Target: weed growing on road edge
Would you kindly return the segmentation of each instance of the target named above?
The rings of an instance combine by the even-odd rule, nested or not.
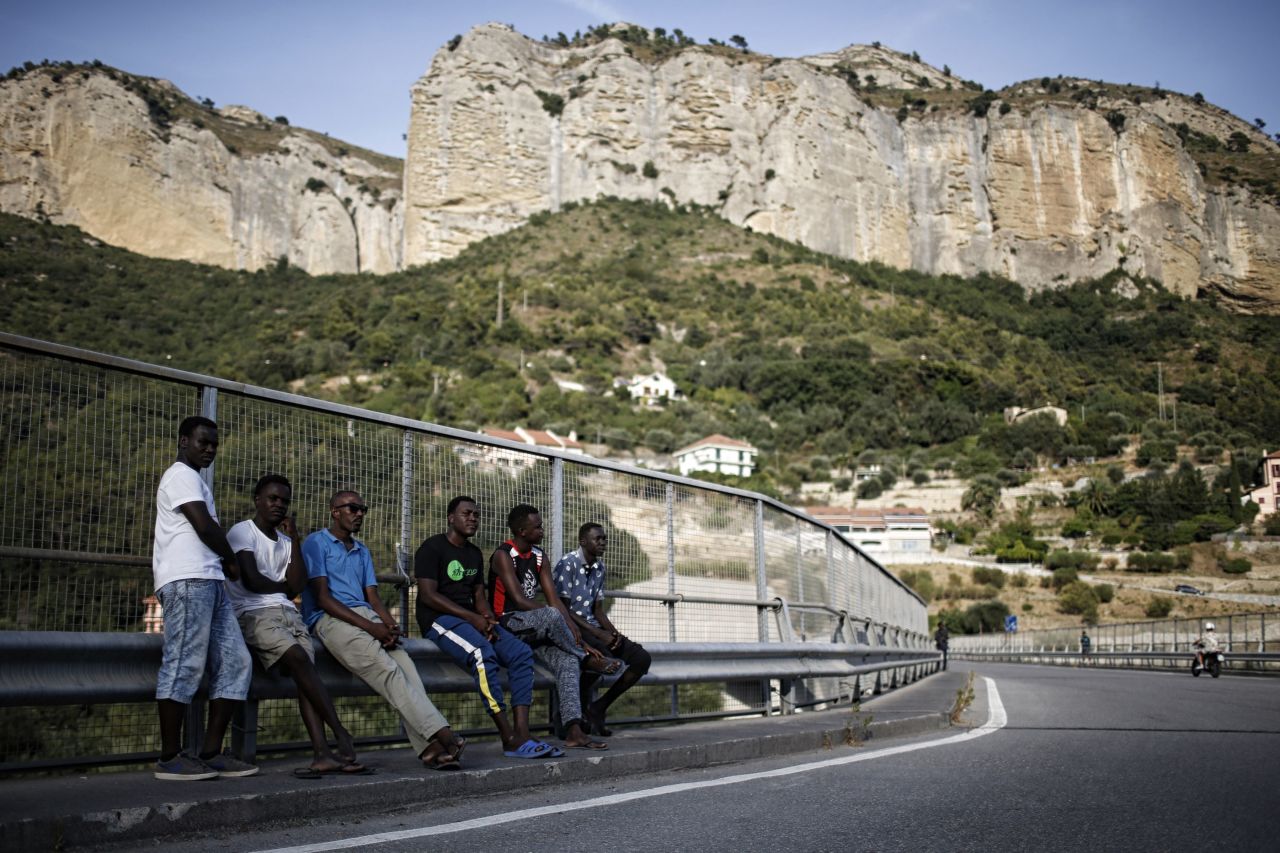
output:
[[[859,702],[855,702],[850,709],[850,713],[844,725],[844,743],[848,746],[858,746],[870,738],[870,726],[874,716],[870,714],[859,716],[861,710]]]
[[[970,671],[965,685],[957,690],[956,698],[950,713],[950,722],[954,725],[960,723],[964,711],[968,709],[973,702],[975,697],[974,685],[975,673]]]

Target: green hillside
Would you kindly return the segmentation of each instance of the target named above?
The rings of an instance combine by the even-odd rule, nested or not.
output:
[[[8,307],[2,327],[13,332],[466,428],[522,425],[549,427],[622,448],[644,445],[661,452],[716,431],[748,439],[765,451],[764,472],[752,485],[785,491],[872,448],[898,451],[917,471],[950,466],[965,475],[1028,467],[1028,453],[1043,462],[1114,454],[1146,434],[1148,460],[1172,462],[1178,444],[1207,447],[1206,455],[1280,445],[1280,318],[1231,316],[1208,300],[1184,301],[1118,270],[1103,280],[1030,297],[1008,280],[928,276],[837,259],[731,225],[707,210],[608,200],[533,217],[528,225],[470,247],[458,258],[392,275],[311,276],[288,266],[252,273],[146,258],[98,243],[77,230],[0,215],[0,291]],[[615,379],[661,366],[678,383],[688,400],[644,411],[607,392]],[[1066,429],[1004,425],[1002,409],[1054,402],[1072,413]],[[561,392],[554,379],[579,381],[589,393]],[[1157,422],[1159,381],[1164,381],[1166,420]],[[497,325],[501,282],[504,322]]]

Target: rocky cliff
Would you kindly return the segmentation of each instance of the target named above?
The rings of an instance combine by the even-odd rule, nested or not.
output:
[[[1239,133],[1252,151],[1248,175],[1280,167],[1276,144],[1247,124],[1207,104],[1173,93],[1140,93],[1087,81],[1046,79],[988,94],[895,50],[861,46],[802,59],[777,59],[717,45],[655,49],[652,35],[632,27],[570,45],[539,43],[503,26],[489,23],[442,47],[413,89],[408,159],[405,168],[405,264],[453,256],[475,240],[512,228],[536,212],[604,194],[712,206],[733,222],[842,256],[941,274],[999,273],[1034,289],[1099,276],[1118,267],[1162,281],[1173,292],[1190,296],[1213,292],[1243,311],[1280,311],[1280,213],[1274,181],[1242,181],[1240,166],[1215,167],[1224,138]]]
[[[401,162],[265,117],[243,106],[214,110],[211,103],[198,104],[164,81],[133,76],[102,66],[55,65],[29,68],[0,81],[0,211],[77,226],[103,240],[148,255],[254,270],[282,259],[313,273],[397,270],[402,264]]]

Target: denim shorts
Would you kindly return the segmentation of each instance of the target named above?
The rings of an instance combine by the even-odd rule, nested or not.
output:
[[[209,698],[243,700],[247,697],[252,675],[252,662],[222,581],[207,579],[184,579],[170,582],[159,589],[156,594],[163,608],[164,632],[163,653],[155,697],[190,704],[207,672]]]

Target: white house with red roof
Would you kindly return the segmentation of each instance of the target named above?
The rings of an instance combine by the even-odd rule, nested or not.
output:
[[[654,372],[649,374],[633,376],[631,380],[624,382],[632,399],[637,400],[649,406],[655,406],[665,400],[673,400],[680,399],[681,395],[674,381],[661,372]]]
[[[713,434],[674,452],[674,457],[681,474],[686,476],[696,471],[726,474],[734,476],[749,477],[755,469],[758,450],[750,443],[718,434]]]
[[[1266,518],[1277,511],[1277,504],[1280,500],[1280,451],[1275,451],[1264,456],[1262,461],[1263,477],[1263,483],[1248,492],[1247,497],[1259,506],[1258,519]]]

